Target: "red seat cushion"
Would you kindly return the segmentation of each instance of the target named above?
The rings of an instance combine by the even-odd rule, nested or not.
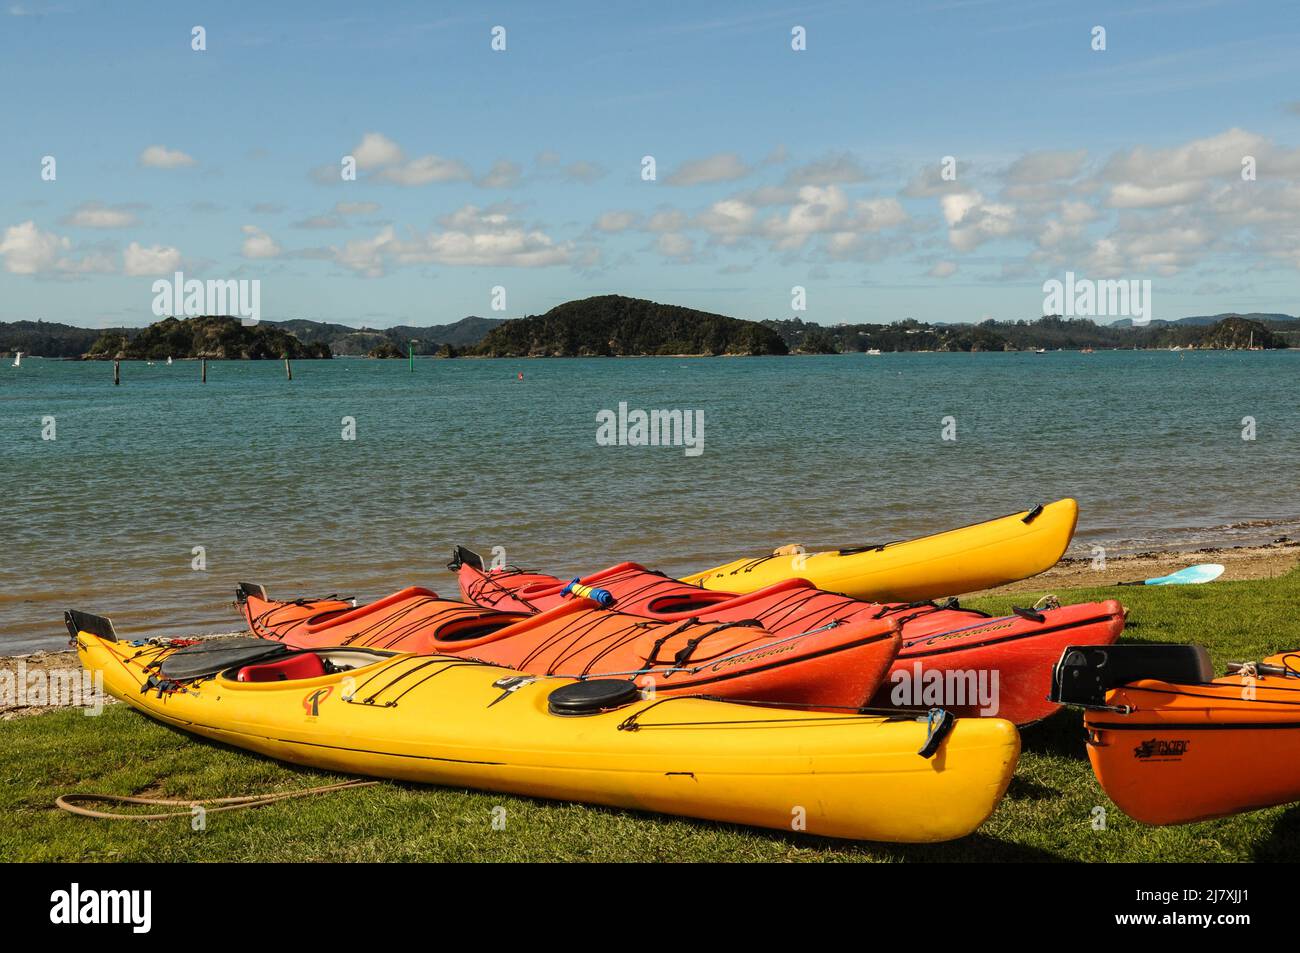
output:
[[[244,666],[237,672],[237,682],[262,682],[311,678],[326,674],[324,665],[319,656],[313,653],[306,653],[267,663]]]

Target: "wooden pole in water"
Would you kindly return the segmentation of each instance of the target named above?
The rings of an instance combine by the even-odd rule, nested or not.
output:
[[[116,360],[114,362],[114,386],[120,386],[120,361]]]
[[[206,383],[207,375],[207,369],[206,358],[201,358],[201,383]]]
[[[286,356],[284,359],[284,365],[286,373],[287,379],[292,382],[293,377],[291,368],[290,359]]]

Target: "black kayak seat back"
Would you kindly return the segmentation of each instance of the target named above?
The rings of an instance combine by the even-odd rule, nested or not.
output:
[[[1050,700],[1062,704],[1086,707],[1104,707],[1106,691],[1145,679],[1191,685],[1206,684],[1215,678],[1207,649],[1196,645],[1136,644],[1101,645],[1071,646],[1065,649],[1053,672]]]
[[[452,558],[447,567],[453,572],[458,571],[461,565],[468,565],[481,572],[487,571],[482,556],[466,547],[457,545],[454,550]]]
[[[255,597],[263,601],[268,601],[268,595],[264,586],[254,583],[240,582],[237,587],[236,594],[236,603],[242,606],[250,596]]]
[[[163,660],[158,671],[163,677],[177,681],[183,681],[215,675],[227,669],[267,662],[287,655],[294,651],[281,643],[250,637],[204,641],[179,649]]]

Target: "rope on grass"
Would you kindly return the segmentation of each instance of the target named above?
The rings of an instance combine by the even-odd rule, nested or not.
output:
[[[72,793],[61,795],[54,801],[57,807],[72,814],[96,819],[149,821],[193,816],[192,810],[133,814],[102,811],[80,806],[77,802],[89,802],[167,807],[181,806],[192,809],[197,806],[215,805],[204,809],[211,813],[258,807],[284,800],[332,792],[340,790],[375,785],[379,781],[354,779],[344,782],[287,792],[247,796],[185,800],[150,798],[89,793]]]

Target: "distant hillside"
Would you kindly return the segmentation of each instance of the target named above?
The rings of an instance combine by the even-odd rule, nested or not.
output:
[[[424,347],[423,352],[417,345],[417,353],[434,353],[443,345],[448,344],[457,349],[478,345],[490,331],[504,323],[506,319],[469,316],[449,324],[429,327],[399,326],[388,329],[386,333],[401,341],[418,340]]]
[[[1229,318],[1236,317],[1258,322],[1268,326],[1300,322],[1300,318],[1280,313],[1224,313],[1211,316],[1192,316],[1171,320],[1156,319],[1149,322],[1153,325],[1207,326]],[[1134,326],[1131,318],[1123,318],[1111,323],[1109,327],[1126,328]]]
[[[494,357],[640,356],[645,355],[726,355],[785,354],[789,350],[776,332],[757,323],[696,310],[616,295],[606,295],[564,303],[541,315],[508,321],[490,331],[479,345],[468,353]]]
[[[1156,323],[1139,327],[1097,325],[1093,320],[1048,316],[1030,321],[987,321],[976,324],[927,324],[910,319],[886,325],[862,324],[825,327],[797,319],[762,322],[778,333],[791,349],[814,353],[859,352],[874,348],[883,351],[965,351],[1057,349],[1206,348],[1247,347],[1252,329],[1255,333],[1255,345],[1266,348],[1300,346],[1300,327],[1277,322],[1270,326],[1238,316],[1229,316],[1208,327],[1195,324]]]
[[[77,358],[87,351],[103,331],[96,329],[86,329],[60,323],[24,320],[10,323],[0,322],[0,352],[8,353],[20,351],[26,354],[51,358]]]
[[[980,351],[1008,349],[1006,338],[981,325],[930,325],[910,319],[886,325],[865,324],[825,327],[795,319],[762,321],[763,325],[779,334],[791,350],[806,353],[838,353],[878,349],[882,351]]]
[[[305,344],[286,330],[261,324],[245,327],[236,317],[203,316],[183,319],[166,318],[130,335],[117,330],[101,333],[84,355],[88,359],[164,360],[169,357],[223,359],[330,358],[329,345],[322,343]]]
[[[360,329],[340,324],[300,319],[261,322],[289,331],[305,343],[326,343],[335,355],[344,356],[370,355],[378,350],[387,351],[386,344],[406,355],[411,341],[416,341],[415,353],[419,355],[433,355],[444,345],[449,344],[456,348],[462,348],[478,344],[488,332],[506,320],[471,316],[450,324],[427,327],[401,326],[385,329]]]

